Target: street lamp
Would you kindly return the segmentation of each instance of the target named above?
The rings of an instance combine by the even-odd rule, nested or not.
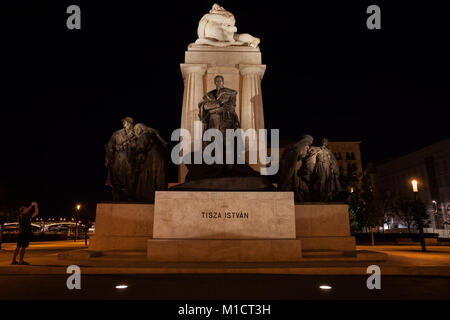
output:
[[[433,227],[433,233],[435,233],[436,223],[437,206],[437,202],[434,200],[432,200],[433,206],[433,216],[434,220]]]
[[[413,191],[417,196],[418,190],[418,181],[415,179],[414,178],[411,182]]]
[[[77,239],[78,227],[78,220],[79,214],[77,214],[76,217],[77,220],[75,222],[75,230],[74,241],[75,243]],[[77,211],[80,211],[81,207],[81,204],[77,204],[75,207]]]
[[[412,179],[414,180],[411,180],[412,189],[414,196],[415,209],[416,211],[418,222],[420,238],[421,248],[422,246],[422,251],[426,251],[426,249],[423,231],[423,223],[422,219],[421,212],[419,209],[418,202],[418,182],[416,179]]]

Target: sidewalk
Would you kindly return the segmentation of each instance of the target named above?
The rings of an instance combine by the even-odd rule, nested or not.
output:
[[[285,274],[308,275],[366,275],[367,267],[372,264],[379,265],[384,275],[390,275],[409,276],[413,275],[450,277],[450,247],[434,246],[429,246],[427,253],[422,253],[419,246],[358,246],[358,259],[344,258],[337,259],[317,258],[304,258],[301,262],[285,263],[153,263],[146,260],[145,252],[129,252],[95,258],[85,261],[68,261],[58,260],[58,253],[67,252],[73,250],[86,249],[83,241],[56,241],[54,242],[32,242],[26,253],[25,260],[32,264],[27,266],[10,265],[15,244],[3,244],[0,253],[0,274],[61,274],[66,274],[66,269],[69,264],[76,264],[80,266],[84,274],[239,274]]]

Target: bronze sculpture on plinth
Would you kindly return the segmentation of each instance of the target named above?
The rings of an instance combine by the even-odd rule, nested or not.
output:
[[[218,74],[214,79],[216,89],[209,92],[204,96],[202,101],[199,104],[199,118],[204,124],[204,130],[211,129],[217,129],[221,131],[223,137],[225,137],[226,129],[236,129],[240,128],[238,117],[235,111],[236,103],[237,91],[224,87],[224,77]]]
[[[134,121],[131,117],[127,117],[122,120],[123,129],[117,131],[112,135],[106,148],[105,165],[107,169],[106,185],[112,188],[112,197],[114,202],[154,202],[154,194],[156,190],[167,190],[167,143],[160,136],[158,131],[142,124],[134,125]]]
[[[328,142],[327,138],[322,139],[320,146],[314,146],[312,136],[306,134],[300,141],[287,147],[280,161],[280,168],[278,189],[282,191],[293,191],[297,202],[328,202],[333,201],[342,190],[339,178],[339,167],[336,159],[331,151],[327,148]]]
[[[237,162],[237,144],[234,142],[233,163],[193,164],[194,157],[193,153],[187,154],[183,159],[191,159],[187,163],[185,162],[188,172],[186,176],[186,182],[172,187],[171,190],[196,191],[266,191],[275,190],[269,178],[252,169],[246,162],[241,164]],[[229,129],[235,130],[240,128],[239,119],[236,110],[237,91],[229,88],[224,88],[224,76],[218,75],[213,79],[217,89],[208,92],[198,104],[199,110],[199,118],[203,124],[203,134],[206,130],[215,129],[219,130],[223,137],[226,137],[226,130]],[[222,143],[223,159],[227,159],[226,150]],[[235,137],[235,141],[240,138]]]

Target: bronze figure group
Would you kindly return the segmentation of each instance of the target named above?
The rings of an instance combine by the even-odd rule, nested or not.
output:
[[[141,123],[134,125],[134,119],[127,117],[122,120],[123,128],[115,132],[110,139],[106,149],[106,156],[105,163],[107,170],[106,184],[112,188],[113,202],[121,201],[154,202],[155,190],[167,190],[168,185],[167,162],[167,143],[162,139],[157,130],[148,127]],[[339,167],[336,159],[328,147],[328,140],[324,138],[319,144],[314,144],[313,136],[305,135],[300,141],[287,147],[280,161],[278,180],[278,191],[293,191],[297,202],[327,202],[334,201],[342,189],[339,179]],[[244,187],[259,176],[258,184],[249,184],[256,190],[274,190],[269,178],[261,176],[247,165],[188,165],[189,172],[186,178],[187,182],[176,187],[172,187],[173,190],[248,190]],[[240,129],[239,118],[235,111],[237,95],[237,91],[224,87],[224,77],[219,75],[214,78],[216,89],[207,93],[199,104],[199,117],[203,123],[203,130],[212,129],[218,129],[225,137],[227,129]]]
[[[333,201],[337,194],[343,190],[339,181],[339,166],[331,150],[327,148],[328,144],[328,140],[324,137],[319,146],[313,146],[314,138],[309,135],[305,135],[301,140],[294,144],[287,147],[282,157],[280,162],[279,183],[278,188],[282,191],[294,191],[295,199],[300,202],[328,202]]]
[[[106,149],[105,165],[107,169],[107,174],[106,185],[112,188],[113,201],[117,202],[121,201],[154,202],[154,194],[156,190],[167,190],[167,143],[161,137],[158,131],[141,123],[134,125],[134,121],[131,117],[127,117],[122,120],[123,128],[115,132],[110,139]]]

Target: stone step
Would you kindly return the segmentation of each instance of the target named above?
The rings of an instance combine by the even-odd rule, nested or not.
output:
[[[135,258],[146,257],[147,252],[145,251],[147,250],[105,250],[107,251],[102,251],[101,253],[103,257],[110,257],[108,256],[117,257],[130,258],[137,257]]]
[[[304,250],[302,251],[302,255],[304,258],[317,257],[321,257],[340,256],[344,256],[344,252],[343,251],[333,250]]]

